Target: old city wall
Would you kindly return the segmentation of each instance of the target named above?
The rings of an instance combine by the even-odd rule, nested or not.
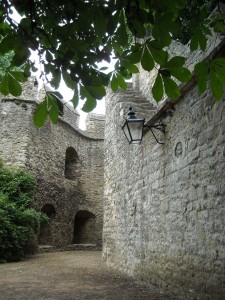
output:
[[[184,299],[224,299],[225,291],[225,204],[224,200],[225,194],[224,178],[225,174],[225,98],[218,102],[214,100],[209,89],[200,96],[194,81],[186,90],[175,106],[175,111],[170,109],[166,111],[166,107],[173,107],[169,100],[165,100],[155,111],[151,108],[146,106],[149,101],[143,102],[140,97],[136,98],[140,91],[151,101],[151,95],[148,89],[149,79],[155,76],[141,70],[140,77],[134,80],[135,89],[130,89],[127,93],[121,92],[114,94],[108,92],[106,108],[105,163],[105,195],[103,241],[103,257],[108,265],[134,277],[160,286],[183,295]],[[146,133],[140,145],[129,145],[121,129],[127,108],[131,105],[138,114],[149,119],[149,125],[152,119],[157,122],[161,119],[166,126],[166,134],[155,131],[156,136],[166,144],[157,144],[150,131]],[[216,44],[214,40],[205,56],[209,55]],[[201,60],[198,52],[191,54]]]
[[[97,248],[101,248],[102,240],[103,210],[102,211],[103,191],[103,143],[104,117],[99,115],[90,116],[92,126],[90,132],[84,132],[79,129],[77,124],[79,115],[67,109],[65,113],[66,121],[60,119],[57,125],[53,125],[49,122],[42,128],[36,128],[32,123],[32,117],[36,104],[32,99],[34,95],[23,97],[19,100],[10,99],[6,99],[0,102],[0,119],[1,123],[0,132],[0,157],[2,157],[6,165],[22,167],[28,169],[36,176],[37,180],[35,200],[34,206],[39,210],[46,212],[50,218],[50,223],[47,228],[43,228],[40,234],[40,243],[62,248],[74,243],[95,244]]]

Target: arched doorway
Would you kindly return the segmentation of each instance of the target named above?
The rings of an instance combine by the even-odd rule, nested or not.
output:
[[[73,242],[76,244],[91,244],[95,243],[95,215],[92,213],[86,210],[82,210],[78,211],[75,217],[74,224],[74,238]]]
[[[48,223],[46,224],[41,225],[39,235],[39,244],[46,245],[51,245],[52,241],[52,225],[54,218],[55,220],[56,212],[54,206],[50,204],[46,204],[42,207],[41,211],[47,215],[49,219]]]
[[[70,147],[66,149],[65,166],[65,178],[71,180],[72,180],[76,179],[77,175],[77,169],[78,155],[74,148]]]

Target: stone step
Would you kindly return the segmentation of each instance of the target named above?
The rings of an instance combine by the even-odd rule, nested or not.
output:
[[[72,250],[70,251],[75,250],[101,250],[100,247],[95,244],[71,244],[66,246],[67,250]]]
[[[71,244],[67,245],[60,247],[57,248],[51,245],[39,245],[38,248],[38,252],[41,253],[50,252],[67,251],[85,250],[102,250],[100,246],[98,246],[95,244]]]
[[[50,245],[38,245],[38,252],[40,253],[49,252],[53,252],[54,251],[54,247]]]

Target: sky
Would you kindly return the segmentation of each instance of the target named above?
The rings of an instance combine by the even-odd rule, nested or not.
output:
[[[63,98],[66,102],[70,100],[73,96],[73,91],[67,87],[63,80],[61,81],[59,89],[59,92],[62,94]],[[80,129],[84,130],[86,129],[85,122],[86,116],[87,118],[87,113],[83,112],[81,109],[84,103],[84,100],[80,100],[78,105],[77,110],[79,112],[80,116],[80,123],[79,125]],[[104,98],[101,100],[97,100],[97,104],[96,108],[92,111],[92,113],[103,114],[105,114],[105,100]]]

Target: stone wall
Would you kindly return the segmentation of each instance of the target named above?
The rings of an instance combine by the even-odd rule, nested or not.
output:
[[[96,248],[100,248],[102,244],[102,236],[103,214],[102,206],[103,196],[103,159],[104,155],[103,150],[103,129],[99,129],[98,132],[85,132],[78,129],[77,124],[78,114],[68,109],[65,114],[66,121],[60,118],[57,125],[53,125],[49,122],[42,128],[37,128],[33,125],[32,120],[33,112],[36,106],[36,102],[23,98],[17,99],[3,99],[0,103],[0,157],[2,157],[5,165],[25,168],[31,171],[36,177],[37,181],[34,207],[47,213],[52,221],[45,227],[41,228],[40,239],[40,243],[48,244],[57,247],[64,248],[68,245],[77,242],[75,234],[78,225],[83,235],[91,237],[85,239],[85,243],[96,244]],[[104,129],[104,121],[102,121],[102,126]],[[91,226],[87,225],[91,222]]]
[[[215,102],[209,90],[200,96],[194,83],[176,105],[173,115],[167,114],[163,121],[166,125],[166,134],[155,132],[158,138],[164,141],[164,145],[157,144],[149,130],[145,135],[141,145],[128,145],[120,126],[124,119],[124,113],[133,100],[136,110],[143,112],[142,116],[149,117],[156,115],[159,110],[154,111],[150,108],[142,111],[143,103],[135,101],[136,89],[128,92],[129,96],[125,97],[123,91],[115,94],[108,93],[106,107],[105,164],[105,200],[104,204],[103,257],[108,265],[141,280],[158,285],[180,295],[182,299],[224,299],[225,289],[225,183],[225,99]]]

